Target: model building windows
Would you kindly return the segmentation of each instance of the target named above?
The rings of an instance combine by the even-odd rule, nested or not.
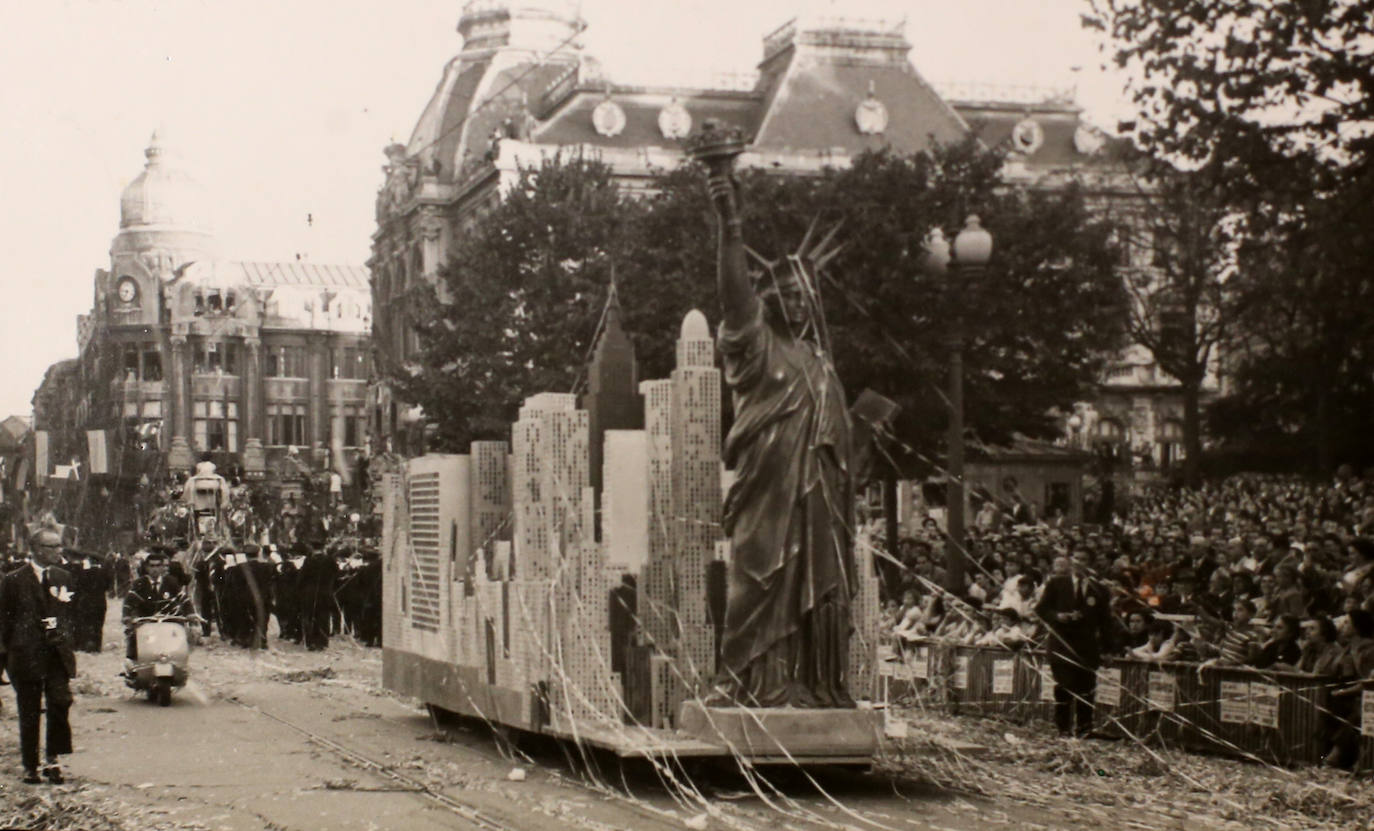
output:
[[[306,350],[301,346],[279,346],[266,350],[264,370],[266,377],[287,378],[308,378]]]
[[[193,406],[193,436],[196,447],[204,451],[217,451],[238,452],[238,403],[219,400],[197,400]]]
[[[306,409],[305,404],[269,404],[267,408],[267,440],[269,445],[281,446],[302,445],[306,444],[305,437]]]

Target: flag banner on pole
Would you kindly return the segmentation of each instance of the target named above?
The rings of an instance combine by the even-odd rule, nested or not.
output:
[[[36,431],[34,440],[35,454],[35,481],[43,482],[50,470],[49,465],[49,437],[47,431]]]
[[[89,465],[88,471],[92,475],[109,474],[109,464],[107,448],[107,438],[105,430],[87,430]]]

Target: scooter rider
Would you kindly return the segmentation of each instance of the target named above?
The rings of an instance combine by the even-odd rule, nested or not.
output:
[[[187,600],[181,584],[174,575],[169,574],[169,560],[166,548],[154,548],[144,562],[146,573],[135,580],[124,600],[122,614],[126,635],[128,659],[135,660],[137,656],[133,621],[139,618],[162,614],[171,615],[186,614]]]

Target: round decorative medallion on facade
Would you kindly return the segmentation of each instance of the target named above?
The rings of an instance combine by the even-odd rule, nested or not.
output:
[[[675,98],[661,110],[658,116],[658,126],[664,138],[671,139],[678,139],[685,138],[690,132],[692,121],[691,116],[687,109]]]
[[[117,288],[117,297],[121,303],[131,305],[138,299],[138,283],[131,277],[125,276],[118,281]]]
[[[1076,130],[1074,136],[1074,147],[1080,153],[1086,155],[1094,155],[1101,151],[1105,144],[1105,137],[1096,130],[1086,125],[1080,125]]]
[[[1044,144],[1044,131],[1038,122],[1031,118],[1026,118],[1018,123],[1014,128],[1012,134],[1013,147],[1018,153],[1031,154],[1035,152]]]
[[[624,110],[614,101],[607,99],[598,104],[592,113],[592,122],[597,133],[605,137],[613,137],[619,135],[624,129],[626,125],[626,116]]]
[[[854,116],[856,125],[860,133],[867,135],[881,134],[885,131],[889,121],[889,114],[884,104],[877,98],[874,84],[870,82],[867,98],[857,106]]]

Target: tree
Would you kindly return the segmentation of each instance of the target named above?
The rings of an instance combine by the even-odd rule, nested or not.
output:
[[[1244,219],[1219,197],[1216,180],[1220,172],[1214,165],[1189,172],[1143,157],[1133,171],[1137,197],[1116,205],[1115,220],[1124,263],[1124,283],[1129,294],[1129,333],[1133,341],[1149,351],[1158,366],[1180,383],[1183,399],[1184,481],[1190,488],[1200,485],[1202,388],[1232,324],[1234,297],[1228,282],[1237,271],[1237,248]]]
[[[1140,112],[1128,126],[1140,146],[1154,158],[1215,170],[1214,191],[1246,219],[1233,241],[1239,264],[1228,290],[1243,308],[1226,348],[1235,390],[1211,420],[1227,437],[1305,442],[1325,471],[1334,464],[1345,413],[1357,411],[1374,367],[1367,316],[1357,310],[1370,294],[1374,247],[1366,243],[1374,189],[1374,54],[1366,46],[1374,35],[1374,0],[1091,0],[1085,24],[1102,32],[1116,65],[1132,72],[1131,92]]]
[[[946,414],[943,398],[946,323],[956,311],[950,287],[920,276],[917,264],[928,229],[937,224],[953,232],[974,209],[997,236],[995,257],[979,284],[970,289],[977,310],[966,351],[969,425],[977,437],[993,443],[1017,433],[1048,438],[1059,430],[1053,411],[1083,397],[1121,335],[1124,303],[1105,224],[1092,218],[1079,191],[1029,192],[1008,188],[1001,179],[1002,157],[971,142],[909,157],[885,151],[859,157],[851,167],[810,177],[782,176],[759,170],[741,170],[747,243],[767,258],[793,253],[813,221],[823,231],[841,222],[840,237],[849,241],[821,287],[837,366],[851,396],[870,386],[904,406],[898,434],[917,461],[932,467]],[[522,397],[540,391],[577,389],[614,267],[627,330],[635,342],[643,377],[663,377],[672,369],[673,343],[683,314],[695,307],[716,318],[714,225],[701,171],[691,165],[656,176],[648,194],[633,199],[617,192],[609,170],[595,162],[565,157],[522,172],[506,200],[484,215],[456,245],[442,274],[447,296],[428,299],[431,316],[421,327],[422,367],[407,383],[407,391],[437,423],[441,446],[460,449],[470,439],[503,435]]]
[[[505,197],[458,237],[440,274],[444,294],[431,290],[415,310],[421,345],[419,370],[399,378],[404,397],[421,404],[430,422],[438,428],[437,447],[462,450],[474,439],[504,437],[523,397],[541,391],[571,391],[576,368],[589,350],[613,260],[607,247],[620,233],[631,208],[616,186],[608,168],[599,162],[575,157],[549,159],[537,168],[524,169]]]
[[[1374,0],[1092,0],[1083,24],[1104,34],[1116,65],[1133,73],[1132,95],[1140,110],[1133,132],[1151,154],[1181,157],[1199,162],[1218,156],[1233,156],[1241,146],[1262,143],[1282,157],[1314,156],[1338,167],[1359,162],[1369,154],[1374,123],[1374,52],[1358,45],[1374,36]]]
[[[1309,198],[1284,210],[1253,217],[1256,233],[1238,252],[1244,278],[1235,289],[1244,299],[1238,337],[1232,341],[1235,390],[1228,405],[1217,413],[1216,424],[1234,439],[1267,440],[1313,462],[1320,471],[1330,472],[1340,460],[1374,460],[1374,445],[1365,426],[1374,400],[1374,319],[1368,312],[1374,291],[1369,251],[1374,247],[1374,205],[1361,196],[1368,186],[1356,186]],[[1227,419],[1228,415],[1244,413],[1244,419]]]

